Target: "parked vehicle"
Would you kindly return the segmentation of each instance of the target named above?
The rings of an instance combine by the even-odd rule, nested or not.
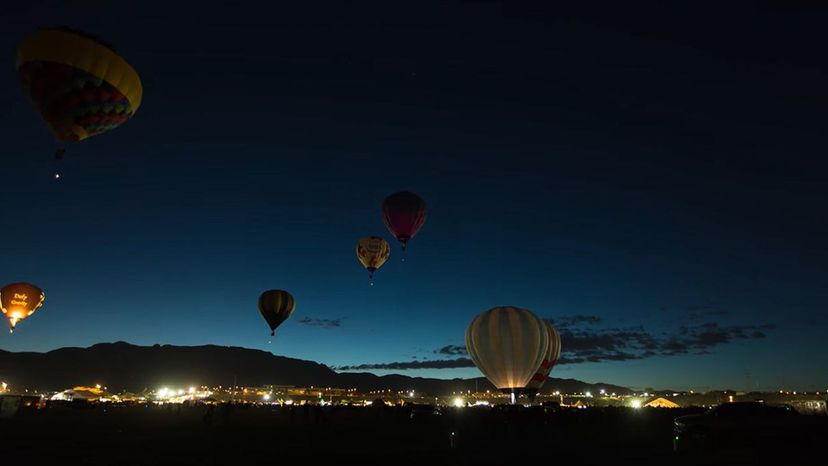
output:
[[[410,418],[413,421],[427,421],[435,419],[442,415],[442,412],[438,406],[432,405],[418,404],[411,407]]]
[[[18,417],[32,414],[39,406],[40,400],[40,396],[6,395],[0,395],[0,418],[7,418]]]
[[[789,406],[777,405],[770,405],[760,402],[735,402],[720,405],[700,414],[682,416],[675,419],[673,443],[674,451],[683,452],[714,449],[746,448],[769,450],[777,450],[800,445],[810,437],[806,424],[798,413]]]

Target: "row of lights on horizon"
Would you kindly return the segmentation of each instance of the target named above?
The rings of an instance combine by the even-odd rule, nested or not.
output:
[[[192,395],[197,391],[196,387],[192,386],[186,390],[180,389],[175,390],[164,387],[159,389],[155,392],[158,397],[165,397],[182,396],[186,394]],[[810,392],[804,391],[802,392],[779,389],[777,393],[788,395],[806,395]],[[416,395],[414,390],[396,391],[397,394],[406,395],[413,398]],[[375,394],[392,393],[391,389],[377,390],[366,392],[369,394]],[[575,396],[583,396],[589,398],[593,398],[592,391],[574,393]],[[227,386],[226,391],[237,390],[242,390],[247,393],[247,388],[237,386],[233,387]],[[615,392],[608,394],[605,389],[600,389],[599,396],[618,396]],[[672,393],[673,397],[690,394],[691,395],[695,394],[693,389],[688,392],[681,393],[677,392]],[[8,391],[9,385],[5,382],[0,382],[0,391]],[[95,389],[106,391],[107,387],[100,384],[95,384]],[[348,393],[357,393],[357,388],[352,388],[345,390]],[[555,390],[551,395],[558,396],[563,395],[559,390]],[[648,397],[655,394],[644,392],[640,396]],[[208,386],[201,386],[201,390],[209,390]],[[318,390],[333,390],[330,386]],[[822,391],[814,391],[814,395],[821,395]],[[225,390],[223,386],[218,386],[218,391]],[[471,396],[471,391],[467,389],[466,394]],[[632,397],[639,396],[637,393],[633,393]],[[490,394],[490,390],[486,390],[486,395]],[[452,393],[457,396],[457,391]],[[828,395],[828,389],[824,392]],[[727,394],[727,390],[721,393]],[[314,385],[309,388],[314,389]],[[665,396],[670,396],[670,394],[665,394]],[[570,394],[564,394],[566,397]],[[26,388],[26,392],[30,391]]]

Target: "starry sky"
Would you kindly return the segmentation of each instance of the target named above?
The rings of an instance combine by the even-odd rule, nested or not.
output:
[[[464,328],[477,313],[498,305],[523,306],[554,322],[563,336],[563,360],[551,375],[639,387],[765,389],[826,389],[828,305],[825,120],[828,116],[828,60],[824,52],[828,11],[795,7],[771,9],[734,3],[713,12],[690,6],[525,9],[498,2],[395,3],[307,2],[289,8],[278,3],[125,1],[121,2],[28,2],[0,7],[2,165],[0,282],[31,281],[46,290],[46,305],[11,334],[0,334],[0,350],[35,351],[121,340],[136,344],[235,345],[321,362],[337,368],[446,378],[477,376],[462,348]],[[21,91],[14,70],[15,44],[40,27],[67,25],[104,38],[140,72],[145,98],[135,117],[121,128],[68,147],[65,161],[53,160],[56,143]],[[353,251],[359,236],[387,234],[379,209],[385,195],[402,190],[417,191],[428,203],[430,216],[402,261],[398,244],[371,286]],[[259,292],[273,287],[290,290],[298,307],[273,340],[255,305]]]

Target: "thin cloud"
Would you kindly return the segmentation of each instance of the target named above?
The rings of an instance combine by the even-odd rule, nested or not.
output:
[[[402,362],[379,363],[373,364],[364,364],[348,366],[341,366],[336,369],[344,371],[363,370],[403,370],[426,369],[449,369],[474,367],[473,362],[467,358],[459,358],[448,360],[429,360]]]
[[[776,328],[776,324],[748,325],[724,325],[714,322],[680,326],[671,332],[656,334],[646,330],[643,326],[624,328],[602,328],[597,326],[601,321],[597,316],[575,315],[552,319],[562,339],[562,354],[558,361],[559,365],[635,360],[684,355],[704,355],[713,354],[715,349],[736,341],[762,339]],[[340,367],[339,370],[401,370],[424,369],[447,369],[475,367],[470,359],[462,357],[453,359],[424,359],[413,361],[355,365]],[[451,344],[435,349],[431,353],[446,356],[466,356],[465,346]]]
[[[339,318],[335,319],[325,319],[304,317],[296,321],[300,324],[308,326],[326,328],[336,328],[341,327],[343,319]]]
[[[454,356],[463,355],[467,355],[467,351],[465,346],[459,345],[447,345],[434,351],[434,353],[443,355]]]
[[[582,324],[591,325],[595,325],[601,322],[601,318],[594,315],[588,315],[578,314],[576,315],[559,317],[555,319],[547,319],[555,325],[566,327],[575,326]]]
[[[776,328],[774,324],[754,325],[738,325],[724,326],[714,322],[708,322],[703,324],[682,326],[672,333],[661,335],[654,335],[642,327],[598,329],[592,328],[577,328],[562,326],[558,327],[562,342],[562,357],[558,364],[644,359],[659,356],[674,356],[686,354],[711,354],[713,349],[740,340],[764,339],[768,333]]]

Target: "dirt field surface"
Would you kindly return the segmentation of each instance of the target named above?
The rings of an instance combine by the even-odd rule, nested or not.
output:
[[[412,416],[410,407],[361,408],[341,407],[268,407],[139,406],[121,407],[100,405],[86,408],[48,407],[22,416],[0,420],[0,443],[4,465],[45,464],[169,465],[312,464],[340,464],[505,465],[529,461],[552,465],[563,460],[577,464],[625,465],[702,464],[755,464],[771,462],[787,464],[825,464],[825,448],[816,441],[793,446],[768,444],[679,455],[672,452],[673,418],[698,411],[681,409],[590,409],[548,412],[539,409],[514,411],[485,408],[444,409],[441,415]],[[814,421],[814,438],[825,438],[825,419]]]

